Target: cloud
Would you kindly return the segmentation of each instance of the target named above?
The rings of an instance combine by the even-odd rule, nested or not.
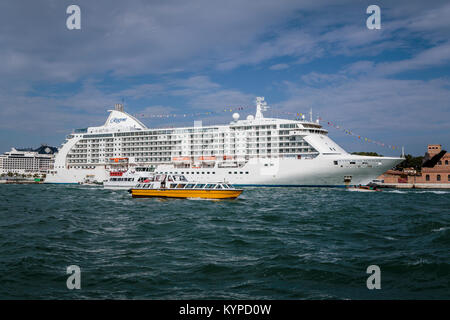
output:
[[[390,62],[384,62],[378,64],[375,72],[386,75],[392,74],[396,74],[407,71],[411,71],[421,69],[438,66],[446,64],[450,61],[450,43],[445,43],[431,48],[423,51],[418,54],[412,58],[398,61]]]
[[[306,83],[310,85],[321,84],[347,80],[347,76],[340,74],[326,74],[314,72],[311,72],[311,73],[301,76],[301,79]]]
[[[433,108],[424,127],[433,130],[447,126],[443,121],[448,114],[448,82],[443,74],[450,63],[450,24],[448,17],[450,6],[447,1],[410,1],[380,2],[383,29],[375,31],[365,27],[367,5],[358,1],[320,1],[260,0],[256,6],[254,1],[152,1],[136,0],[121,2],[78,0],[82,15],[82,30],[70,31],[65,28],[66,8],[72,2],[48,0],[29,2],[6,0],[0,3],[0,129],[9,130],[20,128],[30,132],[29,138],[33,139],[33,132],[66,132],[76,126],[97,125],[103,122],[106,108],[125,98],[132,112],[146,111],[213,110],[228,105],[249,105],[260,91],[267,90],[269,103],[280,108],[295,108],[314,106],[355,125],[360,117],[370,115],[368,128],[381,129],[380,124],[388,125],[388,130],[422,130],[419,126],[420,110]],[[395,78],[407,71],[420,71],[440,68],[441,73],[430,80],[417,72],[414,79],[400,80]],[[400,117],[408,120],[397,125],[392,124]],[[210,119],[227,121],[229,115]],[[53,139],[60,142],[63,133]]]
[[[289,65],[285,63],[279,63],[281,64],[276,64],[269,67],[270,70],[275,70],[275,71],[279,70],[283,70],[289,68]]]

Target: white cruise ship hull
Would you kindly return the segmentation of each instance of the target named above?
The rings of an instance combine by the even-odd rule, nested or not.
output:
[[[233,184],[243,186],[270,186],[275,187],[280,186],[315,187],[337,187],[351,185],[365,185],[371,182],[375,178],[393,167],[402,160],[401,158],[373,157],[362,157],[349,155],[349,157],[341,157],[319,156],[313,159],[259,159],[248,163],[240,168],[176,168],[171,165],[159,166],[155,172],[184,174],[188,179],[202,182],[215,181],[224,181]],[[334,161],[338,161],[338,165],[334,165]],[[355,162],[355,164],[350,164],[350,162]],[[369,164],[362,164],[364,162]]]
[[[233,184],[245,186],[305,186],[336,187],[350,185],[364,185],[370,182],[378,176],[395,166],[402,158],[374,157],[368,157],[348,155],[344,156],[334,156],[320,155],[313,159],[257,159],[251,160],[242,167],[212,168],[177,168],[173,165],[159,165],[154,172],[184,174],[188,179],[201,182],[216,181],[223,181]],[[78,183],[84,181],[87,176],[95,175],[94,180],[101,182],[108,180],[108,172],[103,168],[98,168],[94,170],[72,169],[60,169],[57,174],[46,177],[46,183]],[[111,186],[111,189],[125,189],[120,187]]]
[[[110,178],[109,171],[113,164],[121,165],[121,160],[132,168],[138,166],[155,168],[155,173],[181,174],[194,181],[222,181],[233,184],[247,186],[339,186],[367,184],[402,161],[402,158],[361,156],[349,154],[327,136],[328,131],[322,128],[319,122],[264,118],[262,112],[266,106],[262,98],[257,98],[257,111],[255,117],[249,115],[246,120],[240,120],[237,113],[233,115],[234,121],[227,125],[162,129],[149,129],[139,121],[123,111],[123,107],[119,105],[111,113],[103,126],[80,129],[69,135],[57,154],[54,167],[47,176],[45,183],[76,183],[87,181],[107,182]]]

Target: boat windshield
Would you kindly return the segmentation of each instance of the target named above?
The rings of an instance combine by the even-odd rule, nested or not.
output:
[[[178,181],[182,182],[183,181],[187,181],[187,180],[184,175],[174,175],[173,178],[174,181]]]
[[[195,188],[201,189],[205,187],[205,184],[197,184]]]

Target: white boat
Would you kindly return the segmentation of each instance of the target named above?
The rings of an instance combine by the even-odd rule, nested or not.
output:
[[[110,175],[109,180],[104,182],[103,185],[105,189],[120,189],[127,190],[139,183],[143,183],[147,181],[150,181],[153,176],[152,173],[153,169],[148,167],[135,167],[128,170],[124,172],[120,171],[110,171]]]
[[[359,192],[379,192],[382,190],[374,186],[352,186],[347,188],[348,191]]]
[[[365,185],[403,160],[398,157],[377,157],[353,155],[348,153],[328,137],[328,131],[320,125],[319,120],[313,121],[312,114],[310,120],[290,120],[264,117],[263,113],[267,108],[264,98],[258,97],[256,103],[256,114],[247,116],[245,120],[241,120],[238,113],[233,114],[233,120],[228,124],[220,125],[157,129],[148,128],[136,118],[124,112],[122,105],[117,104],[114,110],[109,110],[110,114],[104,125],[76,130],[69,135],[56,156],[54,168],[47,176],[45,183],[76,183],[83,180],[86,175],[94,175],[97,181],[110,181],[111,159],[126,159],[130,168],[134,166],[153,168],[157,174],[180,174],[191,180],[202,182],[215,181],[226,181],[234,185],[269,186],[334,186]]]

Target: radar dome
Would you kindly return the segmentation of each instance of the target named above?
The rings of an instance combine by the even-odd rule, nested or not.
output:
[[[233,117],[234,121],[237,121],[238,120],[240,116],[239,113],[234,113],[232,117]]]
[[[248,121],[250,121],[254,120],[254,116],[252,115],[248,115],[247,118]]]

